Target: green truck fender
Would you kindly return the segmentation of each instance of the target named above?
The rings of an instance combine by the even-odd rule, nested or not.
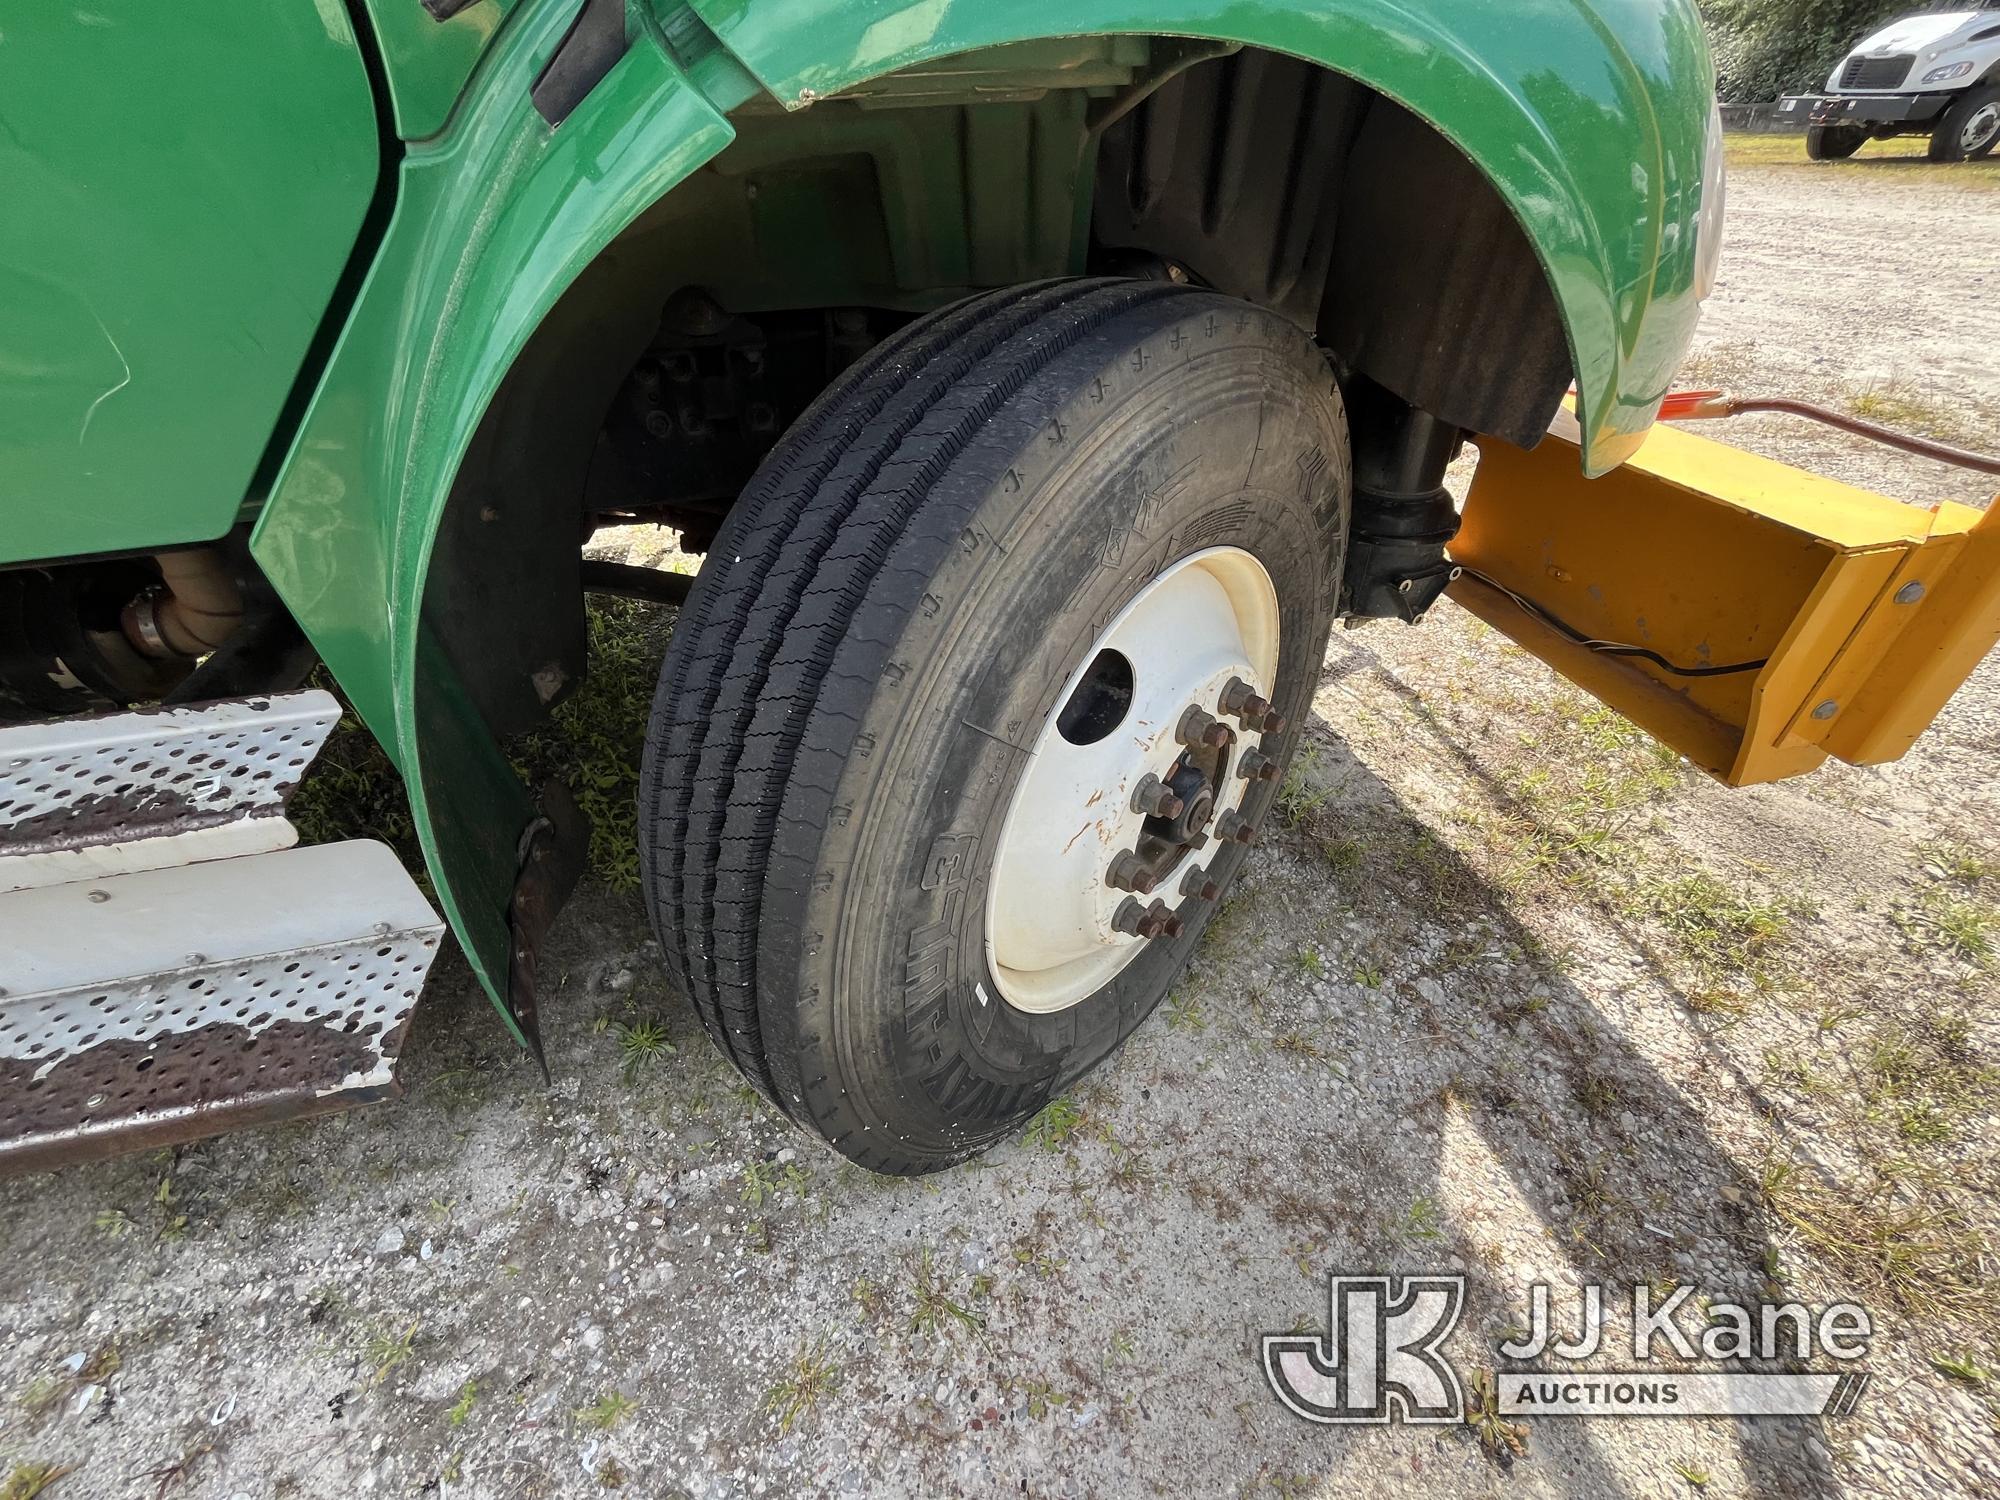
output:
[[[455,476],[511,365],[570,285],[631,221],[734,139],[726,113],[763,86],[792,109],[893,69],[996,44],[1053,36],[1151,34],[1240,42],[1317,61],[1378,90],[1429,122],[1484,173],[1514,212],[1545,268],[1574,356],[1587,471],[1612,468],[1639,444],[1684,350],[1697,314],[1697,243],[1712,74],[1693,0],[1555,0],[1528,13],[1434,0],[1336,0],[1318,5],[1069,0],[1000,6],[963,0],[701,0],[694,8],[722,48],[680,8],[668,16],[674,48],[649,8],[628,8],[629,49],[554,129],[534,109],[529,93],[578,13],[574,0],[519,0],[486,50],[441,134],[411,147],[401,165],[393,217],[254,531],[251,550],[403,775],[434,887],[477,976],[504,1011],[510,946],[507,909],[535,808],[489,732],[448,649],[425,622],[426,581]],[[484,624],[506,629],[504,600]]]
[[[518,0],[479,0],[438,21],[419,0],[363,0],[380,58],[396,134],[406,141],[428,138],[443,130],[477,63],[499,31],[506,14]]]

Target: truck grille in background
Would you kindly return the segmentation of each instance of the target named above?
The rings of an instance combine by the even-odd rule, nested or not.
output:
[[[1840,87],[1844,89],[1895,89],[1903,85],[1914,61],[1913,55],[1894,55],[1883,57],[1850,57],[1840,74]]]

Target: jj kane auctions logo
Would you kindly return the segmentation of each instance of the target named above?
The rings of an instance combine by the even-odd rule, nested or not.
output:
[[[1558,1335],[1547,1283],[1530,1285],[1530,1328],[1497,1348],[1505,1360],[1548,1363],[1503,1371],[1497,1382],[1501,1415],[1846,1415],[1854,1410],[1868,1377],[1857,1371],[1791,1373],[1745,1367],[1754,1363],[1805,1363],[1821,1356],[1845,1363],[1863,1358],[1874,1329],[1869,1312],[1857,1303],[1837,1303],[1816,1311],[1800,1303],[1705,1303],[1706,1325],[1691,1334],[1680,1320],[1696,1292],[1681,1286],[1659,1299],[1643,1284],[1631,1290],[1631,1369],[1577,1369],[1604,1349],[1606,1289],[1595,1283],[1582,1286],[1574,1338]],[[1462,1275],[1330,1275],[1326,1334],[1269,1334],[1262,1338],[1262,1366],[1274,1394],[1292,1412],[1318,1424],[1464,1421],[1464,1387],[1442,1347],[1463,1314],[1466,1281]],[[1688,1372],[1655,1363],[1666,1356],[1720,1366]]]

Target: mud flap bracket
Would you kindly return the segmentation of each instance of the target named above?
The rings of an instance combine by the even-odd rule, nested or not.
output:
[[[538,799],[538,815],[522,833],[520,862],[508,912],[510,946],[507,988],[507,1010],[548,1082],[550,1074],[538,1021],[539,957],[542,941],[581,875],[587,857],[590,824],[564,783],[553,779],[545,784]]]

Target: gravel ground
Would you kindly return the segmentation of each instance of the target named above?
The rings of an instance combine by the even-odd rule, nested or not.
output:
[[[2000,1491],[1993,1367],[1997,1015],[1984,954],[2000,889],[2000,669],[1990,662],[1906,761],[1733,794],[1702,779],[1449,605],[1423,628],[1337,632],[1283,816],[1177,992],[1123,1053],[1021,1142],[931,1181],[878,1181],[844,1166],[753,1103],[662,983],[636,899],[586,884],[552,937],[551,1090],[509,1046],[459,961],[440,961],[407,1051],[408,1100],[380,1110],[0,1185],[0,1463],[75,1466],[47,1495],[115,1497],[1034,1494],[1967,1495]],[[1848,1419],[1533,1421],[1520,1454],[1490,1428],[1310,1427],[1279,1408],[1257,1372],[1256,1336],[1324,1320],[1327,1271],[1462,1271],[1469,1305],[1448,1349],[1463,1370],[1489,1365],[1539,1276],[1571,1307],[1577,1282],[1695,1284],[1710,1298],[1860,1299],[1876,1311],[1871,1385]],[[1938,424],[1993,435],[2000,394],[2000,243],[1966,234],[1972,197],[1861,165],[1838,174],[1769,167],[1733,178],[1732,240],[1694,371],[1748,390],[1948,392]],[[1859,444],[1760,418],[1731,439],[1920,501],[1979,487]],[[1847,271],[1817,265],[1845,244],[1866,247]]]

